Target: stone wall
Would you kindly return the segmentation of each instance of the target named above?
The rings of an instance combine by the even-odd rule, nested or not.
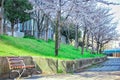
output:
[[[6,73],[10,70],[9,69],[8,63],[6,57],[0,57],[0,74],[5,73]]]
[[[72,60],[60,60],[47,58],[35,57],[23,57],[24,59],[25,64],[28,65],[32,64],[36,64],[36,69],[42,72],[42,74],[49,74],[64,73],[73,72],[84,68],[90,66],[90,65],[99,63],[104,61],[108,58],[105,57],[101,58],[88,59]],[[6,57],[0,57],[0,75],[4,73],[8,73],[9,71],[8,63]]]
[[[74,72],[78,70],[82,70],[82,69],[92,65],[95,64],[100,63],[106,60],[108,58],[104,57],[103,58],[99,58],[87,59],[83,59],[70,61],[66,61],[66,72]]]

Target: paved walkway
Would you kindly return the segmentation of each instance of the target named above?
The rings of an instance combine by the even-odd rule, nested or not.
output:
[[[120,71],[120,58],[108,58],[108,60],[96,66],[89,69],[87,70],[90,71]]]
[[[120,80],[120,58],[110,58],[110,59],[103,63],[94,67],[90,68],[83,72],[71,74],[63,74],[59,75],[47,76],[33,76],[32,78],[28,78],[24,79],[25,80],[27,79],[32,80]]]

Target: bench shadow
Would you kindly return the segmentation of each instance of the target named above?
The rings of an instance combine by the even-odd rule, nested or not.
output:
[[[39,79],[43,77],[43,76],[38,75],[34,75],[34,76],[26,78],[23,79],[31,79],[31,80],[35,79]]]

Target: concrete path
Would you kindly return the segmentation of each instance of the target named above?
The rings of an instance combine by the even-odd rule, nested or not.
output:
[[[96,66],[89,69],[87,70],[90,71],[120,71],[120,58],[108,58],[108,60]]]
[[[103,63],[101,63],[101,64],[91,68],[87,69],[86,71],[72,74],[61,74],[49,76],[34,76],[30,78],[22,79],[23,80],[29,80],[27,79],[32,80],[120,80],[120,58],[110,58],[110,59]]]

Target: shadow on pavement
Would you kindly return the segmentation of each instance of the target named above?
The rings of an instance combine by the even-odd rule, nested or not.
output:
[[[43,77],[44,76],[37,75],[35,75],[31,77],[24,78],[24,80],[27,79],[31,80],[35,79],[39,79]]]

